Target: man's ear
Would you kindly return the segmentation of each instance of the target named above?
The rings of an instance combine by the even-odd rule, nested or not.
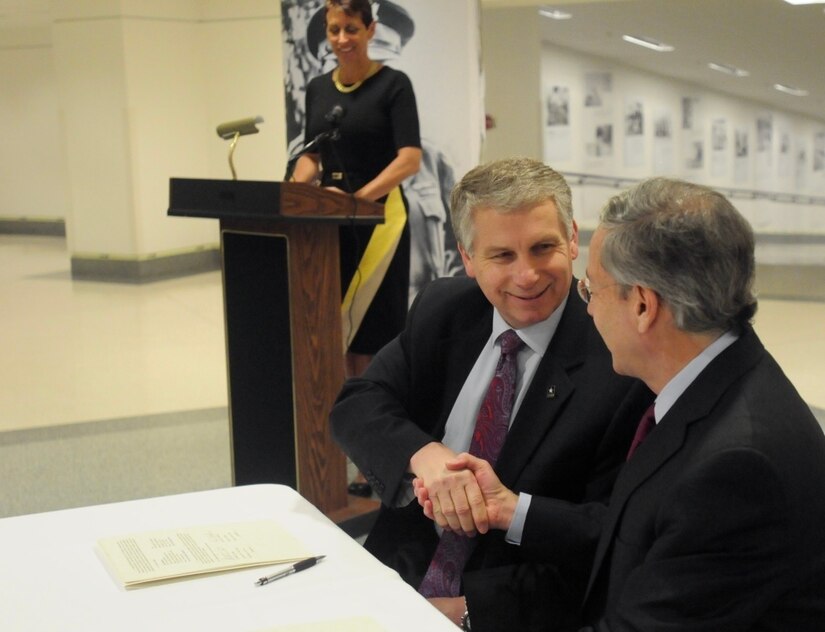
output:
[[[472,259],[461,244],[459,244],[458,248],[466,273],[468,277],[475,278]]]
[[[650,288],[637,285],[631,289],[631,297],[634,303],[634,307],[637,324],[637,332],[643,333],[649,330],[657,320],[661,306],[661,300],[657,293]]]
[[[571,259],[575,260],[579,254],[579,237],[577,224],[574,219],[572,222],[572,233],[570,237],[570,247]]]

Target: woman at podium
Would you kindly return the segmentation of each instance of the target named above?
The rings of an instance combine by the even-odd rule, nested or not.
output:
[[[416,101],[411,82],[405,74],[370,58],[368,48],[373,38],[381,39],[382,46],[402,46],[413,33],[413,22],[402,8],[391,2],[376,2],[377,13],[374,17],[371,0],[326,0],[326,4],[311,20],[308,29],[308,40],[315,34],[320,42],[322,33],[338,64],[334,69],[313,79],[307,86],[305,107],[307,151],[297,160],[292,179],[301,182],[319,182],[321,186],[385,205],[385,222],[374,227],[347,225],[340,228],[341,277],[347,376],[359,375],[376,352],[403,328],[407,310],[409,280],[410,234],[407,218],[407,204],[400,186],[402,181],[419,170],[421,147]]]

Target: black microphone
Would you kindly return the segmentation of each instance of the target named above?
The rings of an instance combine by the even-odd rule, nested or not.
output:
[[[339,104],[335,104],[331,109],[323,118],[330,123],[331,129],[320,133],[311,140],[303,145],[297,152],[288,159],[285,180],[289,180],[291,177],[297,162],[300,156],[313,150],[325,140],[336,141],[340,138],[340,133],[338,128],[345,112],[343,107]]]
[[[325,120],[329,123],[332,129],[329,138],[334,141],[339,139],[340,135],[339,128],[340,124],[345,112],[343,107],[339,104],[336,104],[325,116]]]
[[[325,116],[325,120],[330,123],[334,127],[338,126],[344,114],[344,108],[340,104],[336,104]]]

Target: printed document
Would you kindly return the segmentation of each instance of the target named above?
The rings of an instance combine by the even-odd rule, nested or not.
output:
[[[102,539],[98,543],[107,562],[118,579],[126,586],[222,571],[267,565],[297,562],[312,555],[303,544],[272,520],[232,524],[189,527],[155,532],[132,534]]]

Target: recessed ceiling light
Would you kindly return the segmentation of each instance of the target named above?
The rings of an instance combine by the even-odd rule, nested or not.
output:
[[[653,50],[660,52],[669,52],[674,50],[674,47],[654,39],[646,37],[623,35],[622,39],[627,42],[635,44]]]
[[[803,97],[804,96],[808,96],[809,92],[807,90],[790,86],[784,85],[785,84],[776,83],[773,87],[777,90],[784,93],[795,96]]]
[[[744,77],[749,76],[749,72],[734,66],[726,64],[721,64],[713,62],[709,62],[708,67],[713,70],[737,77]]]
[[[544,17],[557,20],[564,20],[569,19],[573,16],[570,13],[560,10],[548,7],[539,7],[539,14]]]
[[[825,4],[825,0],[785,0],[786,3],[794,5],[822,4]]]

